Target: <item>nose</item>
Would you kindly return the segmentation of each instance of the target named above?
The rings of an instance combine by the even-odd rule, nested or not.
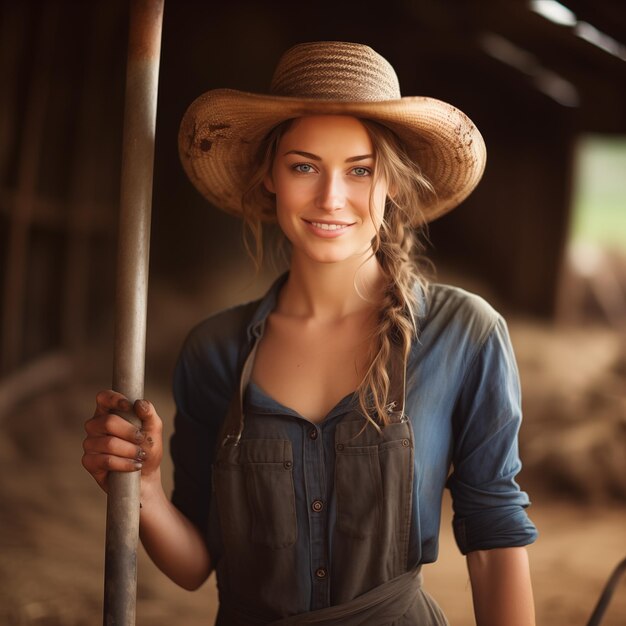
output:
[[[345,208],[346,204],[346,190],[344,182],[340,173],[334,173],[330,172],[320,178],[317,202],[319,208],[330,212]]]

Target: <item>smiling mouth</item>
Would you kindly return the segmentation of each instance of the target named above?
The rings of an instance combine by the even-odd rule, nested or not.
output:
[[[312,221],[306,221],[310,224],[322,230],[333,231],[342,230],[348,228],[352,224],[340,223],[331,223]]]

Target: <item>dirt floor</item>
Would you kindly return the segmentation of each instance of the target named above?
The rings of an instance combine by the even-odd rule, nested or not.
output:
[[[547,626],[584,626],[612,569],[626,554],[625,438],[626,434],[625,374],[622,369],[618,336],[600,329],[560,331],[521,320],[510,324],[523,378],[526,415],[520,443],[526,464],[520,482],[534,500],[530,513],[540,531],[540,538],[530,549],[538,623]],[[108,385],[101,373],[85,382],[60,386],[30,399],[0,418],[0,625],[81,626],[101,624],[105,498],[80,464],[83,421],[92,413],[94,387]],[[198,592],[188,593],[167,580],[140,552],[137,625],[144,626],[195,626],[211,624],[217,604],[213,577]],[[464,562],[455,547],[450,526],[450,502],[445,499],[439,562],[424,569],[426,587],[443,607],[453,626],[473,625],[470,590]],[[626,581],[621,582],[602,626],[626,625]],[[172,403],[167,386],[150,384],[146,393],[160,408],[162,416],[172,415]],[[151,354],[158,360],[158,349]]]

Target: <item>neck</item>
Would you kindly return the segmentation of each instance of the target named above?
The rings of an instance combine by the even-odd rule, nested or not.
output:
[[[370,311],[380,303],[384,286],[384,277],[381,267],[373,255],[365,261],[362,257],[348,260],[338,263],[317,263],[295,251],[291,258],[289,278],[280,295],[278,310],[284,314],[326,320],[336,320],[355,313]]]

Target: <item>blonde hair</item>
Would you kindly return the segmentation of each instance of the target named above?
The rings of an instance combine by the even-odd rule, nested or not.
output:
[[[391,382],[388,369],[394,345],[401,350],[405,372],[413,338],[417,336],[418,331],[415,313],[418,303],[418,291],[426,295],[427,277],[430,264],[423,256],[424,246],[418,239],[415,228],[426,226],[419,206],[435,195],[433,187],[410,157],[400,139],[388,128],[374,121],[360,119],[372,140],[376,160],[372,190],[379,179],[385,179],[389,189],[382,224],[374,239],[372,248],[387,281],[376,326],[372,338],[372,352],[370,365],[358,390],[359,404],[366,418],[375,425],[389,423],[389,398]],[[403,411],[403,406],[394,409]]]
[[[405,370],[412,342],[418,331],[415,315],[419,290],[425,296],[430,265],[423,256],[424,247],[417,238],[415,227],[424,227],[425,223],[421,215],[420,206],[435,194],[432,186],[409,156],[402,142],[390,129],[372,120],[360,119],[372,142],[376,159],[372,187],[372,194],[378,180],[385,179],[390,192],[387,198],[382,224],[374,239],[372,248],[387,281],[376,325],[371,336],[369,366],[357,390],[359,404],[365,418],[378,430],[390,422],[390,405],[391,379],[389,373],[390,358],[395,347],[400,348]],[[272,220],[275,214],[275,197],[265,189],[264,180],[270,174],[277,148],[281,138],[294,120],[288,120],[273,128],[261,144],[249,176],[250,184],[243,194],[244,244],[258,270],[263,260],[263,222]],[[374,210],[370,196],[370,213]]]
[[[258,272],[263,262],[264,251],[263,244],[263,223],[275,221],[276,208],[275,203],[275,196],[266,189],[264,182],[266,178],[270,176],[279,142],[295,120],[289,119],[273,128],[263,140],[260,145],[249,171],[249,183],[242,195],[242,216],[244,224],[243,236],[245,249],[253,262]]]

